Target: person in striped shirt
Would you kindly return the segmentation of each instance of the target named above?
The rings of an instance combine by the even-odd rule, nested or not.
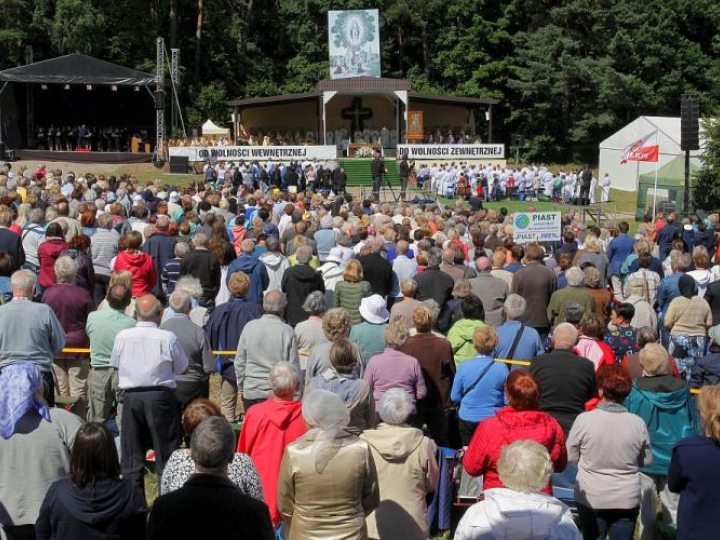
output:
[[[188,244],[181,242],[175,243],[174,252],[174,258],[167,261],[161,271],[161,281],[164,291],[167,296],[171,295],[174,291],[177,282],[180,277],[180,267],[182,258],[187,252],[189,248]]]

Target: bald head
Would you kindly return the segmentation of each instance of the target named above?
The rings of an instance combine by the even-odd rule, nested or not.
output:
[[[442,256],[443,262],[450,263],[448,264],[453,264],[454,262],[454,257],[455,253],[453,249],[451,248],[446,248],[442,250]]]
[[[480,272],[488,272],[492,270],[492,265],[490,259],[487,257],[480,257],[476,259],[476,269]]]
[[[150,294],[141,296],[137,301],[135,308],[135,317],[138,322],[152,322],[159,323],[163,310],[162,304],[158,301],[156,297]]]
[[[569,323],[560,323],[555,329],[552,335],[552,343],[554,349],[561,349],[568,350],[573,348],[577,344],[578,338],[578,333],[575,327]]]

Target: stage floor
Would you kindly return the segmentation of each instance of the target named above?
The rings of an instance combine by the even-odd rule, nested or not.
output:
[[[14,149],[14,156],[16,160],[25,160],[51,162],[84,163],[109,163],[113,164],[150,163],[154,154],[148,153],[114,152],[97,152],[93,151],[89,152],[53,151],[44,150]]]

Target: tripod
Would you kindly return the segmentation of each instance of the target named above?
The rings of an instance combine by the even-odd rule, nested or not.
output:
[[[391,193],[393,198],[393,202],[397,203],[399,201],[399,197],[396,193],[391,184],[390,181],[387,176],[387,173],[383,173],[381,178],[381,182],[380,187],[382,188],[384,183]],[[378,194],[378,199],[379,197],[379,192]]]

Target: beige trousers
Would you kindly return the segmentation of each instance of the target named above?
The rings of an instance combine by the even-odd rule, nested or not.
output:
[[[79,358],[68,360],[54,360],[52,367],[55,385],[55,391],[56,395],[77,397],[84,400],[87,400],[87,380],[89,372],[89,358],[85,357],[77,357]]]
[[[52,368],[55,386],[55,392],[56,396],[65,397],[73,397],[77,398],[77,403],[71,407],[73,412],[85,419],[87,411],[87,382],[90,365],[90,361],[88,356],[80,355],[72,359],[57,359],[53,360]]]
[[[221,410],[223,415],[228,422],[234,423],[239,420],[238,401],[238,390],[237,383],[233,381],[229,381],[223,378],[221,385]]]

